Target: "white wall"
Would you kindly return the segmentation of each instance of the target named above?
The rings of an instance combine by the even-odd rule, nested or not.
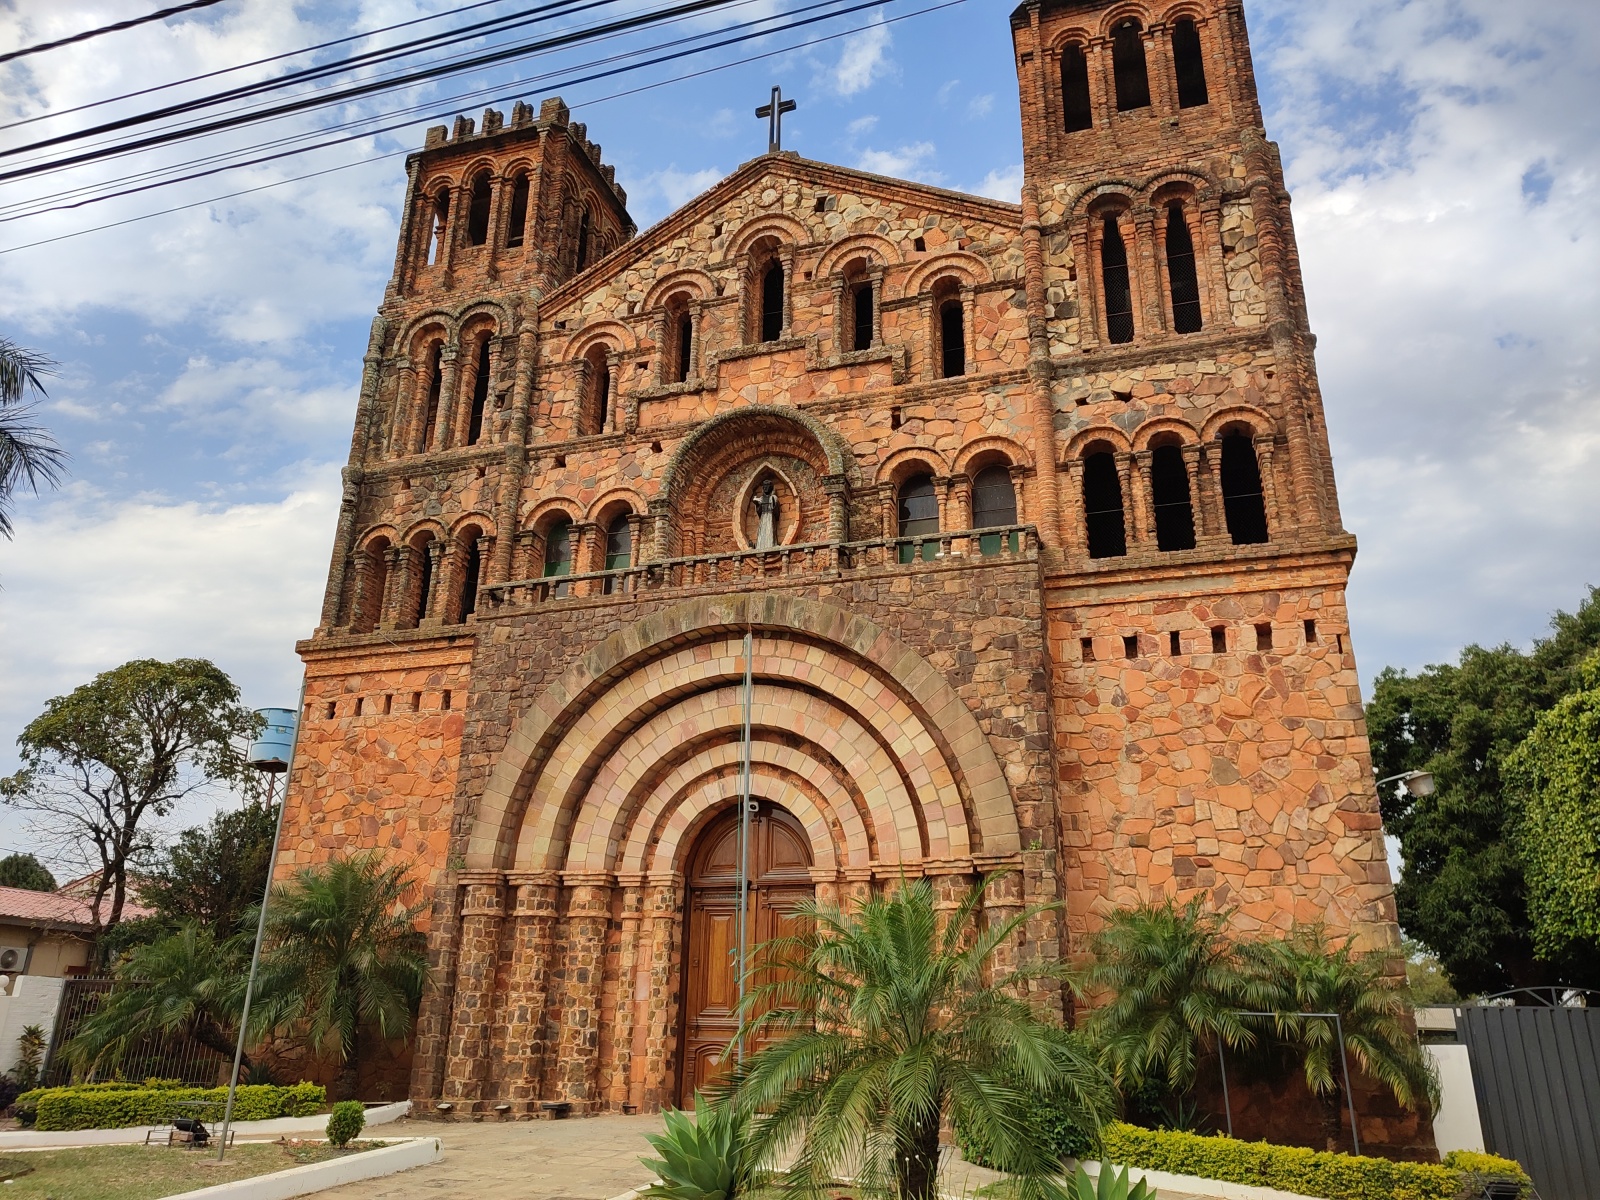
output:
[[[1457,1043],[1425,1043],[1423,1048],[1433,1061],[1439,1073],[1443,1100],[1433,1122],[1435,1140],[1441,1156],[1451,1150],[1460,1149],[1482,1152],[1485,1148],[1467,1046]]]
[[[58,977],[24,975],[14,978],[10,996],[0,996],[0,1072],[9,1073],[15,1068],[18,1058],[17,1040],[24,1028],[31,1024],[42,1025],[47,1038],[52,1034],[56,1015],[65,980]]]

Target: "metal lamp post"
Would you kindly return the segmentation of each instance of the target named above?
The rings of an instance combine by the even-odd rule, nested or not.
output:
[[[1377,780],[1375,786],[1380,789],[1390,783],[1401,783],[1409,794],[1418,799],[1434,794],[1436,787],[1435,777],[1432,772],[1424,770],[1412,770]]]

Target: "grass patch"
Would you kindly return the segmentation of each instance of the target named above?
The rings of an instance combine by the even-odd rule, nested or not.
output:
[[[236,1144],[219,1166],[214,1149],[197,1151],[172,1147],[121,1146],[87,1147],[0,1155],[0,1189],[4,1200],[154,1200],[217,1184],[267,1174],[377,1148],[387,1143],[370,1141],[353,1143],[345,1150],[336,1150],[323,1141]]]

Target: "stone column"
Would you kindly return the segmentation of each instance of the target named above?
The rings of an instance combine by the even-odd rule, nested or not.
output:
[[[1198,503],[1206,538],[1210,544],[1221,545],[1229,541],[1219,477],[1221,447],[1219,442],[1202,443],[1198,448]]]
[[[402,456],[408,452],[410,444],[408,436],[417,398],[417,367],[407,355],[397,359],[398,378],[394,411],[391,416],[388,451],[390,457]]]
[[[1074,457],[1066,463],[1068,478],[1068,496],[1063,508],[1063,523],[1067,532],[1066,547],[1070,554],[1080,559],[1088,557],[1086,517],[1083,502],[1083,485],[1084,463],[1082,457]]]
[[[1136,321],[1136,339],[1167,331],[1167,325],[1162,283],[1164,274],[1158,253],[1160,242],[1156,230],[1155,210],[1147,205],[1129,211],[1122,222],[1126,239],[1129,225],[1133,234],[1129,248],[1129,263]]]
[[[608,875],[574,875],[564,880],[568,895],[562,940],[563,1014],[558,1053],[553,1074],[555,1098],[572,1104],[574,1113],[589,1114],[602,1107],[597,1092],[600,1040],[600,1003],[612,894]]]
[[[641,955],[648,963],[649,951],[643,909],[643,875],[635,875],[618,881],[621,887],[621,924],[610,1059],[604,1096],[600,1098],[607,1110],[619,1112],[637,1103],[633,1100],[633,1056],[637,1050],[635,1033],[647,1027],[648,1013],[642,1013],[636,987]]]
[[[351,569],[354,579],[354,588],[349,610],[349,618],[345,628],[359,633],[371,583],[371,567],[374,554],[370,549],[359,549],[352,557]]]
[[[1256,436],[1254,443],[1263,492],[1263,504],[1266,515],[1269,540],[1279,535],[1285,523],[1279,504],[1274,460],[1275,439],[1270,433]]]
[[[457,420],[459,381],[459,347],[448,343],[442,350],[440,361],[440,410],[436,417],[435,430],[435,450],[452,449],[455,444],[455,428]]]
[[[972,477],[965,472],[950,476],[950,531],[969,531],[973,530]],[[975,555],[979,554],[979,547],[969,539],[969,544],[952,541],[952,556],[960,556],[964,554]]]
[[[675,1103],[677,1024],[681,1001],[682,972],[683,878],[669,873],[652,875],[643,888],[641,920],[649,943],[641,948],[640,968],[646,983],[641,1086],[636,1095],[642,1109],[656,1109]]]
[[[647,514],[633,513],[627,518],[630,532],[630,566],[638,567],[645,559],[644,535],[648,519]]]
[[[660,498],[649,501],[649,518],[652,531],[652,547],[650,557],[650,561],[661,561],[671,557],[670,503],[666,500]]]
[[[1021,873],[1014,871],[995,880],[985,891],[983,902],[983,915],[986,929],[992,929],[1018,915],[1023,910],[1023,881]],[[992,978],[1002,978],[1016,969],[1021,963],[1020,954],[1024,931],[1020,927],[999,945],[991,958]]]
[[[1221,234],[1221,204],[1215,198],[1204,203],[1196,206],[1197,227],[1196,261],[1201,273],[1201,290],[1204,309],[1203,316],[1206,329],[1221,329],[1233,324]]]
[[[446,563],[446,543],[436,538],[427,543],[424,552],[428,554],[431,564],[429,593],[427,599],[427,611],[419,614],[418,625],[426,623],[437,625],[442,618],[448,589],[445,575]]]
[[[950,921],[965,899],[972,885],[970,865],[965,863],[928,863],[925,868],[925,874],[934,889],[936,917],[940,934],[945,933]],[[963,936],[963,944],[970,944],[970,932]]]
[[[395,609],[404,593],[406,560],[402,547],[392,547],[385,552],[386,562],[386,576],[384,593],[380,600],[378,627],[382,629],[394,629],[397,618]]]
[[[1200,459],[1201,447],[1196,443],[1182,445],[1181,450],[1188,485],[1191,511],[1191,518],[1197,546],[1201,545],[1207,532],[1201,492],[1201,470]]]
[[[1158,543],[1155,528],[1153,498],[1151,490],[1151,468],[1153,451],[1146,449],[1133,453],[1132,458],[1132,480],[1134,491],[1131,518],[1138,531],[1135,536],[1140,543],[1154,548]]]
[[[1128,553],[1132,554],[1143,547],[1142,529],[1139,519],[1139,506],[1135,498],[1137,483],[1132,454],[1118,453],[1115,457],[1121,491],[1125,537]]]
[[[347,466],[342,472],[342,488],[339,515],[328,583],[325,591],[318,633],[332,629],[337,622],[346,581],[346,569],[351,547],[354,541],[356,516],[363,473],[359,467]]]
[[[848,514],[848,481],[844,475],[826,475],[821,480],[829,505],[829,519],[828,540],[836,543],[848,541],[850,536]]]
[[[537,1113],[549,1050],[553,1048],[548,1010],[559,882],[555,872],[513,873],[507,877],[514,891],[511,956],[506,989],[498,1011],[504,1026],[504,1056],[495,1073],[497,1097],[512,1105],[512,1111],[519,1115]]]
[[[504,918],[504,900],[501,874],[495,870],[462,872],[458,879],[464,888],[459,945],[443,1092],[444,1100],[455,1104],[463,1113],[475,1111],[484,1097],[484,1085],[490,1077],[493,988],[498,964],[501,926]]]
[[[487,243],[486,248],[486,276],[492,281],[498,280],[498,254],[504,235],[501,227],[503,218],[502,214],[504,190],[504,178],[499,172],[491,173],[490,184],[491,193]]]

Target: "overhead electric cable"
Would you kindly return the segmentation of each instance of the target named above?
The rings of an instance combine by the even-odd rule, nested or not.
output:
[[[337,165],[301,175],[254,186],[229,193],[30,242],[0,249],[2,255],[50,244],[171,214],[332,174],[413,153],[413,149],[407,148]],[[575,106],[574,111],[643,92],[832,41],[879,26],[893,24],[928,13],[964,4],[967,0],[945,0],[938,4],[758,54],[595,98]]]
[[[34,45],[0,55],[0,64],[22,57],[56,49],[110,33],[122,31],[189,11],[212,6],[224,0],[188,0],[188,2],[153,12],[137,18],[129,19],[93,29],[51,42]]]

